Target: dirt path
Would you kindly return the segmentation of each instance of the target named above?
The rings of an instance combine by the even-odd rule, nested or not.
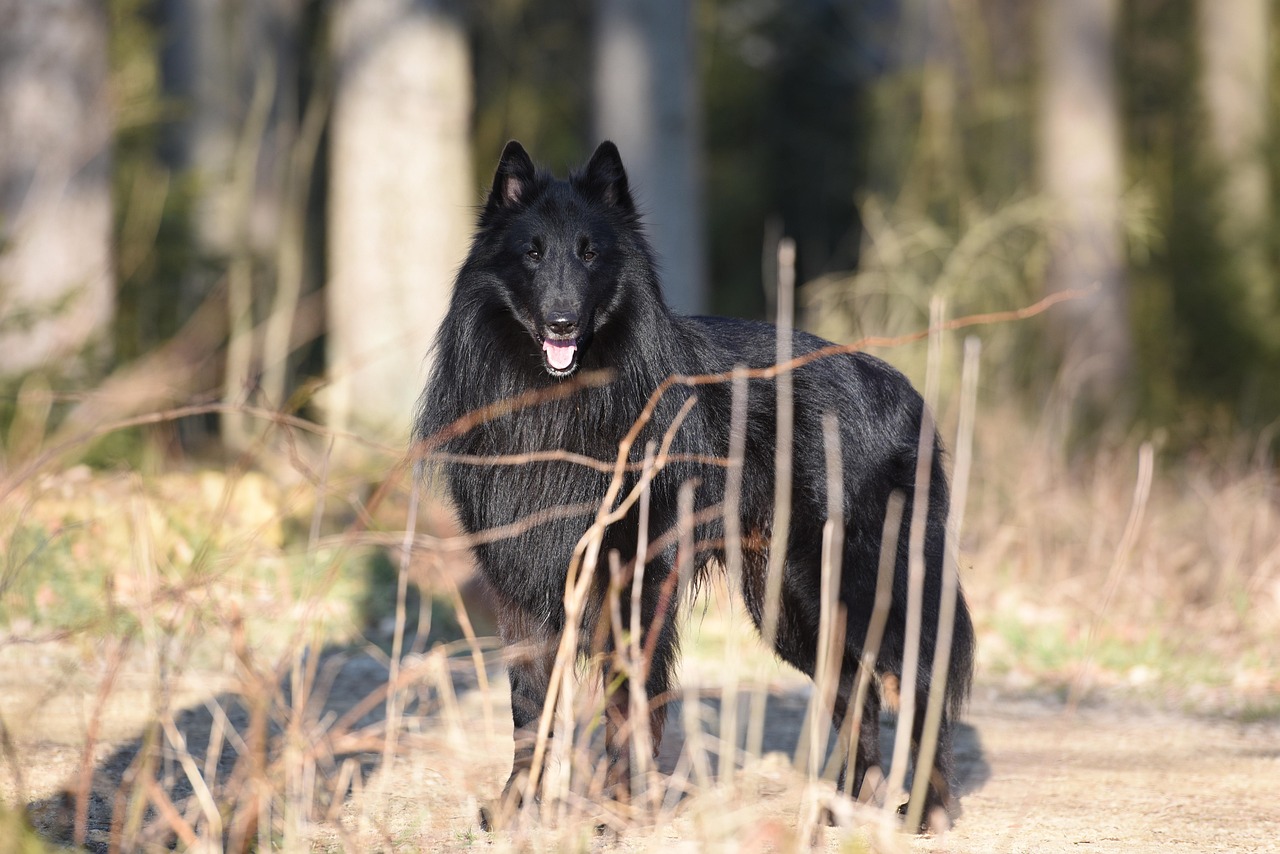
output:
[[[900,837],[890,847],[954,851],[1079,852],[1280,851],[1280,721],[1242,723],[1103,705],[1068,713],[1052,701],[1002,697],[980,687],[958,734],[957,753],[962,811],[952,832],[940,837],[910,841]],[[380,825],[372,837],[384,845],[432,850],[464,850],[483,845],[505,848],[505,838],[487,839],[474,828],[477,799],[492,796],[509,766],[510,737],[507,698],[497,689],[488,701],[476,691],[463,691],[443,710],[408,720],[399,758],[384,768],[375,756],[362,756],[363,784],[343,809],[355,834]],[[669,822],[609,840],[585,836],[579,841],[592,850],[641,850],[692,844],[697,851],[723,837],[743,851],[789,848],[801,804],[802,778],[778,755],[746,768],[731,794],[721,788],[670,801]],[[28,661],[0,660],[0,713],[13,739],[32,820],[49,838],[68,839],[67,804],[58,792],[74,779],[80,756],[85,706],[93,698],[75,678],[59,684],[32,684]],[[95,796],[90,809],[90,848],[105,848],[111,795],[134,752],[149,707],[147,679],[125,679],[109,707],[96,757]],[[790,753],[800,735],[808,690],[798,679],[775,683],[766,716],[765,749]],[[207,702],[219,681],[194,673],[175,689],[174,699],[186,707],[176,720],[194,754],[208,739]],[[332,692],[335,708],[348,707],[385,678],[383,666],[366,658],[344,666]],[[680,767],[683,713],[676,708],[665,749],[668,769],[694,779],[697,770]],[[866,839],[865,831],[827,831],[820,848],[846,851],[850,839]],[[9,805],[19,796],[8,764],[0,775],[0,793]],[[713,700],[702,700],[704,713],[719,715]],[[342,845],[338,835],[327,835],[321,845]],[[487,711],[493,714],[493,730],[485,724]],[[226,753],[224,775],[235,757]]]
[[[970,778],[962,798],[963,814],[940,848],[979,851],[1280,851],[1280,728],[1276,722],[1245,724],[1099,706],[1071,714],[1042,702],[999,700],[981,692],[967,719],[960,759]]]

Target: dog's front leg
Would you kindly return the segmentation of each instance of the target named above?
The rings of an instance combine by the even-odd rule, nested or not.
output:
[[[645,661],[649,671],[639,698],[633,695],[638,686],[621,668],[609,663],[603,669],[605,704],[605,739],[608,764],[605,777],[605,794],[620,804],[630,804],[632,792],[632,747],[647,752],[651,759],[656,759],[665,728],[666,704],[669,698],[671,661],[674,650],[674,632],[668,629],[659,636],[651,659]],[[647,727],[647,732],[637,733],[635,727]]]
[[[606,666],[603,670],[605,701],[605,737],[607,766],[604,783],[606,796],[622,804],[630,804],[631,786],[630,743],[632,739],[631,726],[631,701],[629,680],[616,667]]]
[[[480,824],[486,830],[509,824],[523,804],[528,782],[534,768],[538,727],[546,700],[555,658],[555,644],[549,641],[526,636],[517,643],[508,645],[512,655],[507,667],[511,690],[514,747],[512,769],[495,810],[481,809]],[[540,793],[548,748],[544,750],[534,794],[535,801]]]

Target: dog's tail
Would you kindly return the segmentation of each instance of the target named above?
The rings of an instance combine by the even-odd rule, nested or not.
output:
[[[946,695],[948,716],[953,720],[958,717],[963,710],[969,696],[972,683],[975,662],[976,640],[972,620],[963,596],[958,590],[946,689]]]

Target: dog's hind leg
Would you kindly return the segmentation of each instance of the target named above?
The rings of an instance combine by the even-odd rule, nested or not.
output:
[[[931,769],[922,769],[919,765],[919,746],[924,731],[927,703],[927,694],[917,700],[912,735],[912,759],[915,775],[928,772],[929,776],[924,805],[921,815],[920,832],[945,830],[951,828],[951,815],[954,805],[949,783],[953,768],[952,727],[948,714],[943,713],[938,728],[935,753]],[[900,810],[905,814],[907,810],[907,804]]]
[[[858,735],[853,778],[848,790],[851,796],[862,803],[877,803],[883,796],[884,773],[880,747],[880,720],[881,698],[874,685],[867,689]]]
[[[854,722],[849,714],[857,679],[845,677],[842,681],[833,705],[832,722],[838,740],[835,749],[840,760],[836,783],[837,793],[847,794],[861,803],[880,803],[884,796],[884,779],[879,742],[879,726],[880,698],[874,685],[870,686],[864,701],[863,711],[857,722],[857,743],[851,748]],[[853,752],[853,775],[849,778],[849,761]],[[828,821],[834,821],[834,815],[827,815]]]
[[[843,685],[833,707],[832,722],[839,741],[836,749],[840,751],[841,761],[836,783],[838,792],[847,792],[858,801],[869,801],[876,793],[876,789],[883,777],[879,744],[879,720],[880,702],[873,686],[868,692],[864,702],[864,710],[858,721],[857,743],[854,758],[853,779],[849,779],[850,740],[854,734],[845,730],[846,725],[852,726],[848,714],[852,690],[846,691]],[[870,770],[872,778],[869,782],[867,776]]]

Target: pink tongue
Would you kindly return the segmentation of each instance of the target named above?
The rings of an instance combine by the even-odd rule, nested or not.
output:
[[[572,342],[564,344],[557,343],[550,340],[544,340],[543,347],[548,364],[556,370],[565,370],[572,364],[577,345]]]

